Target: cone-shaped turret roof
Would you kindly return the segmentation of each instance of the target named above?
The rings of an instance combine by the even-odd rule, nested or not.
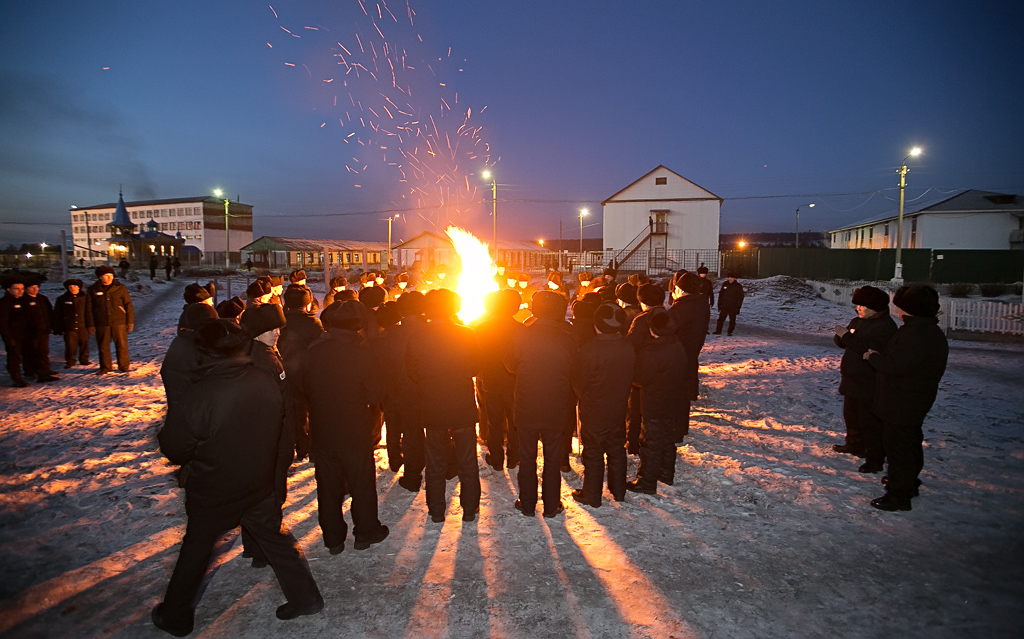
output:
[[[118,227],[130,227],[134,228],[135,224],[131,220],[128,214],[123,198],[123,193],[119,188],[119,199],[117,203],[115,212],[112,221],[107,224],[107,226]]]

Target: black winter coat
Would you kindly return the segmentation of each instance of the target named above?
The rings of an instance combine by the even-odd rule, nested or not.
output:
[[[189,330],[184,330],[178,332],[167,348],[160,370],[160,374],[165,390],[168,407],[187,396],[201,362],[199,352],[195,344],[196,332]]]
[[[598,335],[580,348],[579,356],[572,377],[572,385],[579,402],[580,420],[582,427],[602,432],[617,428],[624,428],[628,403],[636,362],[636,351],[630,342],[620,333]]]
[[[127,288],[116,279],[108,286],[104,285],[100,280],[87,287],[88,300],[87,313],[87,324],[88,328],[126,325],[130,327],[135,323],[133,304]]]
[[[383,360],[383,371],[386,387],[385,405],[391,410],[413,409],[418,407],[418,393],[417,386],[409,377],[406,365],[406,357],[409,344],[419,340],[427,324],[423,316],[411,316],[403,319],[400,324],[385,331],[379,341],[379,352]]]
[[[512,317],[495,317],[481,323],[476,329],[477,338],[480,351],[481,371],[478,381],[483,392],[508,393],[514,391],[515,377],[504,365],[505,359],[512,347],[513,338],[526,328]]]
[[[719,292],[718,303],[718,307],[720,311],[733,311],[737,313],[740,311],[744,298],[744,291],[742,286],[739,281],[733,282],[726,280],[722,285]]]
[[[54,334],[59,335],[66,333],[87,332],[86,320],[88,297],[84,291],[80,291],[77,295],[72,295],[69,290],[55,299],[52,330]]]
[[[878,372],[874,410],[879,417],[888,422],[904,424],[911,424],[923,421],[935,400],[938,386],[946,367],[948,356],[948,343],[935,318],[905,316],[904,325],[896,331],[883,352],[872,354],[868,362]]]
[[[705,344],[710,318],[710,307],[703,295],[695,295],[686,295],[677,299],[669,309],[669,313],[674,317],[678,325],[676,334],[689,357],[695,361]]]
[[[310,314],[296,310],[290,310],[285,313],[286,324],[281,330],[277,346],[289,376],[295,376],[297,372],[297,363],[308,346],[323,334],[324,330],[319,319]]]
[[[627,335],[628,338],[638,352],[650,341],[653,340],[649,327],[648,318],[651,309],[641,312],[635,317],[630,325]]]
[[[25,294],[21,299],[28,310],[31,334],[37,336],[49,336],[51,332],[53,309],[51,302],[43,294],[37,294],[35,297]]]
[[[470,427],[477,423],[479,414],[476,402],[473,378],[480,371],[478,347],[473,329],[450,320],[431,320],[416,340],[409,342],[406,364],[409,377],[416,385],[422,424],[425,429],[454,429]]]
[[[365,341],[354,331],[331,328],[302,354],[299,370],[298,383],[303,402],[309,412],[309,427],[314,449],[342,453],[354,449],[372,451],[371,432],[372,423],[370,405],[380,403],[386,391],[380,365],[373,357]]]
[[[714,290],[712,281],[704,277],[700,277],[700,295],[704,296],[709,308],[714,306],[715,300]]]
[[[515,423],[520,430],[554,430],[560,432],[565,428],[574,397],[571,384],[571,377],[577,354],[577,346],[565,322],[538,318],[534,323],[526,327],[513,338],[512,348],[505,363],[510,372],[516,375],[513,410]]]
[[[0,300],[0,335],[5,343],[10,344],[24,339],[30,335],[30,316],[25,301],[27,296],[22,295],[19,299],[8,293]]]
[[[189,515],[246,509],[273,494],[273,481],[283,418],[283,404],[274,379],[266,372],[256,368],[248,356],[229,358],[204,358],[196,369],[194,381],[181,401],[169,404],[166,420],[158,435],[161,452],[173,463],[190,467],[186,484],[186,511]]]
[[[870,318],[862,319],[858,317],[853,318],[848,325],[849,331],[842,336],[834,335],[834,344],[845,349],[840,365],[841,379],[839,391],[842,395],[855,398],[871,399],[875,396],[876,372],[863,358],[863,354],[869,349],[882,352],[897,330],[895,322],[887,312]]]
[[[634,383],[641,388],[644,419],[675,421],[685,412],[687,398],[682,389],[690,388],[690,373],[686,363],[686,354],[677,337],[672,335],[650,340],[638,353],[635,372]]]

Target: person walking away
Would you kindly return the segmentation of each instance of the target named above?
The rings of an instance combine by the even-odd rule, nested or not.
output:
[[[324,333],[323,324],[312,314],[312,296],[306,288],[293,288],[284,294],[286,324],[281,330],[277,346],[282,358],[289,384],[292,390],[295,413],[295,418],[293,423],[296,459],[301,460],[306,457],[311,449],[307,407],[299,386],[303,356],[307,348]]]
[[[84,290],[84,283],[78,279],[69,279],[64,282],[65,292],[56,298],[54,306],[54,315],[53,334],[63,336],[65,347],[65,369],[72,368],[77,364],[89,365],[89,330],[86,325],[86,318],[88,298]]]
[[[150,276],[151,280],[155,280],[156,271],[158,267],[158,260],[155,254],[150,256],[149,265]]]
[[[939,299],[937,292],[928,285],[901,286],[892,297],[902,324],[881,353],[870,349],[862,356],[878,372],[874,410],[883,421],[883,441],[888,464],[887,491],[883,497],[872,500],[871,505],[885,511],[911,511],[911,498],[917,496],[920,483],[918,477],[923,467],[923,422],[935,400],[939,383],[944,373],[948,357],[948,343],[938,323]]]
[[[738,281],[735,273],[730,272],[727,276],[727,281],[723,283],[719,291],[718,302],[719,316],[714,334],[720,335],[726,318],[729,318],[728,335],[732,335],[735,329],[736,317],[740,311],[744,297],[743,287]]]
[[[173,270],[173,277],[176,278],[180,275],[181,263],[178,257],[174,257],[172,264]]]
[[[495,471],[502,472],[507,461],[508,469],[515,469],[519,462],[519,438],[514,417],[513,401],[516,378],[504,365],[504,357],[511,347],[514,337],[525,327],[513,318],[520,310],[521,296],[514,287],[493,292],[494,314],[475,329],[480,347],[481,373],[477,380],[484,402],[489,424],[486,461]]]
[[[298,374],[300,391],[308,413],[318,499],[318,517],[324,543],[332,556],[343,552],[348,532],[342,509],[347,492],[352,498],[350,511],[353,523],[354,548],[364,550],[388,537],[389,529],[379,521],[375,478],[374,443],[371,439],[372,420],[370,406],[381,402],[385,391],[382,370],[358,332],[364,327],[364,311],[358,301],[333,302],[321,315],[328,330],[304,352]],[[348,384],[338,382],[352,378]]]
[[[172,273],[173,267],[171,257],[167,256],[165,259],[164,269],[165,273],[165,278],[168,282],[172,279]]]
[[[473,521],[478,513],[481,493],[475,431],[478,416],[473,379],[479,372],[479,355],[476,337],[472,329],[458,323],[455,316],[461,308],[461,300],[456,292],[441,288],[428,292],[425,299],[425,313],[428,323],[419,339],[409,343],[407,355],[408,376],[416,384],[421,411],[422,424],[426,433],[426,457],[425,482],[428,513],[434,523],[445,521],[445,481],[449,445],[453,447],[459,480],[460,500],[463,521]]]
[[[30,341],[31,347],[26,355],[26,374],[33,376],[40,382],[50,382],[60,380],[51,368],[49,353],[50,349],[49,341],[52,328],[53,307],[48,298],[40,294],[39,280],[33,278],[28,281],[25,290],[23,301],[28,310],[31,335]]]
[[[173,463],[189,467],[185,489],[187,523],[184,538],[163,600],[150,614],[155,626],[175,636],[190,635],[194,626],[194,605],[216,543],[225,533],[242,524],[254,536],[274,570],[287,602],[276,609],[276,617],[286,620],[319,612],[325,603],[293,535],[281,529],[281,511],[274,498],[274,470],[283,418],[282,399],[270,374],[256,368],[246,354],[250,337],[237,323],[213,319],[200,328],[196,342],[202,357],[197,372],[199,379],[177,405],[169,406],[165,422],[158,435],[161,452]]]
[[[882,424],[872,409],[876,390],[876,372],[863,358],[863,354],[869,350],[882,351],[898,328],[889,313],[889,297],[886,292],[871,286],[854,289],[852,299],[857,315],[845,327],[837,325],[835,329],[834,343],[844,350],[840,366],[841,378],[839,392],[843,397],[843,415],[846,428],[845,444],[832,446],[835,452],[868,458],[859,468],[860,472],[873,473],[883,470],[885,459]]]
[[[5,346],[7,370],[12,379],[12,386],[20,388],[28,386],[21,371],[25,365],[25,352],[31,349],[31,333],[29,313],[23,298],[25,289],[23,280],[16,277],[9,277],[4,280],[5,295],[0,300],[0,335]],[[25,370],[26,376],[29,370]]]
[[[578,502],[595,508],[601,505],[606,463],[609,490],[616,501],[624,501],[626,489],[626,415],[635,366],[636,351],[622,333],[627,319],[625,311],[613,303],[603,303],[594,311],[593,328],[597,336],[581,347],[577,364],[573,371],[572,385],[579,402],[579,413],[584,473],[582,489],[572,491],[572,497]]]
[[[102,375],[113,371],[113,366],[109,343],[114,342],[119,372],[126,373],[130,371],[130,359],[126,334],[133,331],[135,321],[133,304],[127,288],[114,278],[114,269],[108,266],[101,266],[96,269],[97,281],[88,287],[87,325],[95,335],[98,347],[100,367],[96,374]]]

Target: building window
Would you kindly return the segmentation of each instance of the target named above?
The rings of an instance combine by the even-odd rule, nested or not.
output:
[[[872,243],[873,245],[873,227],[872,227],[868,229],[868,249],[873,248]]]
[[[667,185],[667,177],[656,177],[655,180],[655,184],[658,185]]]
[[[197,230],[202,228],[202,222],[200,221],[196,221],[194,227]]]
[[[917,217],[911,219],[911,231],[910,244],[909,248],[916,248],[916,237]]]

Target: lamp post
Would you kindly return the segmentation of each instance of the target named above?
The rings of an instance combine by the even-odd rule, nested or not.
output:
[[[225,269],[230,270],[230,254],[229,231],[229,208],[230,200],[227,198],[223,198],[224,205],[225,225]],[[213,192],[218,198],[222,198],[223,194],[222,189],[217,189]]]
[[[796,228],[795,247],[799,249],[799,217],[800,207],[798,206],[796,210]],[[809,208],[813,208],[816,204],[812,203],[806,206]]]
[[[388,224],[388,268],[390,269],[392,265],[392,224],[393,220],[399,218],[401,214],[396,214],[387,218]]]
[[[584,265],[583,242],[583,219],[588,213],[588,209],[584,208],[580,210],[579,218],[580,220],[580,263],[582,269]]]
[[[903,277],[902,272],[903,268],[901,256],[902,251],[903,237],[904,194],[906,185],[905,176],[909,170],[906,163],[910,156],[919,156],[922,150],[918,147],[914,147],[901,163],[901,167],[898,170],[900,177],[899,206],[897,227],[896,248],[894,281],[902,282]]]
[[[485,180],[490,179],[491,181],[492,193],[492,208],[493,236],[492,241],[494,248],[494,256],[496,261],[498,258],[497,233],[497,208],[496,185],[496,177],[488,170],[484,170],[481,175]]]

